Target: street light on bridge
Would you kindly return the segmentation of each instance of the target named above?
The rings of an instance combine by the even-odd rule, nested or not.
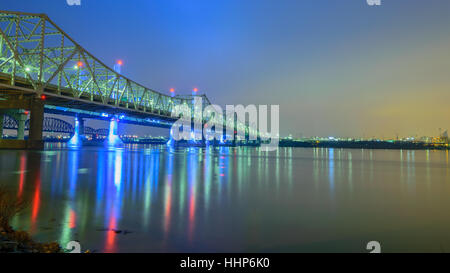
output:
[[[121,68],[123,64],[123,61],[121,60],[117,60],[115,65],[114,66],[114,71],[120,74],[121,72]]]

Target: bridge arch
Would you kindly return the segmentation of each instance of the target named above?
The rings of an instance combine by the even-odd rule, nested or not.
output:
[[[97,131],[91,127],[85,126],[84,129],[84,134],[87,135],[95,135],[95,131]]]
[[[68,122],[61,119],[50,117],[45,117],[43,123],[43,131],[45,132],[60,133],[64,133],[69,134],[73,137],[75,129],[73,125]],[[15,118],[8,114],[4,114],[3,129],[16,130],[18,129],[18,122]],[[84,129],[84,135],[101,136],[105,136],[105,137],[109,135],[109,129],[104,128],[96,129],[86,126]],[[25,123],[25,130],[29,130],[29,126],[30,120],[28,119]]]
[[[95,129],[91,127],[85,127],[84,129],[84,133],[85,135],[100,136],[108,136],[109,134],[109,129],[102,128],[98,129]]]
[[[65,133],[73,135],[74,133],[74,129],[73,125],[63,120],[55,118],[49,117],[45,117],[43,123],[43,131],[46,132]],[[3,125],[3,129],[17,130],[18,128],[18,121],[13,117],[9,115],[5,114],[4,116]],[[30,120],[28,119],[25,123],[25,130],[29,130],[29,126]]]
[[[73,135],[74,133],[74,129],[73,125],[63,120],[55,118],[49,117],[45,117],[43,123],[43,130],[44,132],[65,133]],[[27,120],[25,124],[25,130],[29,130],[29,126],[30,120]]]
[[[4,114],[3,123],[3,129],[8,129],[17,130],[18,128],[18,121],[11,116],[7,114]]]
[[[96,135],[104,136],[108,136],[109,134],[109,129],[105,129],[101,128],[103,129],[98,129],[94,132],[96,132]]]

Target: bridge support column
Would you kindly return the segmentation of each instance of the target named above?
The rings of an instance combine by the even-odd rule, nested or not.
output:
[[[82,146],[83,141],[85,137],[84,134],[84,120],[81,118],[76,117],[75,119],[74,134],[72,138],[70,140],[68,144],[73,147],[78,147]]]
[[[79,118],[78,120],[79,124],[79,133],[82,138],[85,138],[85,134],[84,131],[85,127],[84,122],[85,122],[83,118]]]
[[[119,147],[123,146],[123,143],[119,136],[118,131],[118,125],[119,119],[115,117],[110,120],[110,125],[109,134],[106,140],[106,145],[109,147]]]
[[[25,132],[25,124],[27,117],[28,116],[23,113],[19,113],[17,116],[18,118],[18,122],[17,139],[20,140],[24,140]]]
[[[44,145],[43,140],[43,132],[44,110],[44,102],[39,99],[35,99],[31,102],[31,106],[30,108],[31,112],[30,117],[29,132],[29,136],[27,146],[27,148],[32,149],[43,149]]]

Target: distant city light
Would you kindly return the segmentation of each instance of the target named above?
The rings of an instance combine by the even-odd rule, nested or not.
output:
[[[197,93],[195,92],[198,92],[198,88],[194,88],[193,91],[193,92]]]

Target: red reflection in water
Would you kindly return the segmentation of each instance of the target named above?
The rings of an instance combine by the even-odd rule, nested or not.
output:
[[[18,197],[21,197],[23,192],[24,183],[25,179],[26,159],[24,152],[23,154],[22,152],[20,159],[20,171],[19,184]]]
[[[195,215],[195,196],[193,192],[193,190],[192,188],[190,192],[189,211],[189,227],[188,234],[189,240],[192,240],[194,227]]]
[[[172,179],[172,175],[168,175],[168,186],[166,195],[165,214],[164,220],[165,218],[164,227],[165,235],[167,236],[170,227],[171,213],[171,201],[172,195],[171,197],[172,187],[171,183]]]
[[[116,217],[113,215],[110,216],[107,235],[106,241],[105,252],[109,253],[113,253],[116,252],[117,248],[116,250],[117,247],[115,243],[116,236],[116,232],[114,230],[116,227]]]
[[[165,224],[165,232],[167,233],[170,226],[170,220],[171,204],[171,194],[169,194],[166,205],[165,218],[166,219]]]
[[[35,226],[36,222],[40,207],[40,202],[41,202],[40,198],[41,182],[40,173],[39,170],[37,174],[35,190],[33,195],[32,208],[31,220],[32,226],[32,231],[34,231],[36,227]]]
[[[71,208],[69,218],[69,228],[72,229],[76,227],[76,214]]]

